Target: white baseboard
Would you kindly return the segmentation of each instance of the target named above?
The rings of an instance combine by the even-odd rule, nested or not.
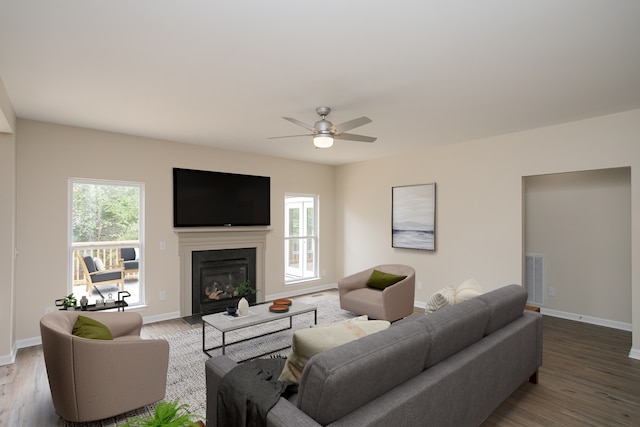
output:
[[[636,349],[632,348],[630,351],[629,356],[629,358],[640,360],[640,349]]]
[[[545,308],[541,308],[541,314],[561,318],[601,326],[632,332],[632,325],[628,323],[605,319],[595,317],[549,309]]]
[[[15,363],[17,352],[17,347],[15,346],[14,345],[11,351],[8,355],[0,356],[0,366],[10,365],[11,364]]]
[[[337,283],[332,283],[330,284],[320,285],[315,287],[296,290],[287,290],[286,292],[274,294],[265,295],[265,301],[270,301],[281,298],[287,298],[292,297],[324,291],[333,289],[337,289]]]
[[[166,313],[152,316],[143,316],[143,324],[153,323],[168,320],[176,319],[181,317],[179,311],[175,312]]]

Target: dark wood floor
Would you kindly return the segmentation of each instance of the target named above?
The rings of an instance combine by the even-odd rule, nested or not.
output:
[[[628,357],[631,346],[631,333],[599,326],[545,316],[543,320],[543,366],[539,370],[539,384],[525,383],[489,417],[482,427],[497,426],[640,426],[640,361]]]
[[[640,361],[628,358],[631,342],[631,334],[627,332],[550,317],[544,317],[544,339],[543,362],[537,386],[526,382],[486,420],[482,427],[503,426],[640,426]],[[48,386],[41,345],[19,350],[16,364],[0,367],[0,426],[60,426],[65,425],[54,411]],[[188,324],[180,319],[148,324],[143,327],[143,337],[153,337],[201,326]],[[337,299],[333,292],[324,293],[319,297]]]

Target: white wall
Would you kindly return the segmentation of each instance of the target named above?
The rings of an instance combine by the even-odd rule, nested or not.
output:
[[[545,255],[546,284],[544,308],[561,312],[557,314],[570,318],[588,318],[592,321],[607,320],[604,324],[627,329],[631,322],[631,172],[628,167],[602,170],[543,175],[525,178],[525,252]],[[552,287],[554,296],[547,292]]]
[[[416,291],[416,300],[424,302],[434,292],[446,285],[456,285],[468,278],[475,277],[488,290],[512,283],[523,283],[523,177],[544,174],[631,166],[631,208],[632,214],[631,235],[632,260],[631,266],[633,311],[632,318],[634,352],[640,359],[640,256],[640,155],[640,109],[628,112],[457,144],[430,148],[407,154],[338,167],[336,175],[336,219],[338,272],[344,276],[378,263],[406,263],[416,267],[416,280],[424,286]],[[437,252],[429,252],[391,248],[390,234],[391,212],[391,188],[395,186],[437,182]]]
[[[272,214],[272,230],[268,235],[266,255],[266,295],[297,291],[334,283],[333,167],[213,149],[200,146],[149,139],[20,119],[17,130],[17,203],[18,255],[16,271],[17,341],[26,340],[39,336],[38,321],[54,300],[66,294],[68,279],[68,181],[69,177],[144,182],[146,223],[145,276],[147,310],[141,314],[146,317],[159,316],[179,312],[179,265],[177,237],[172,228],[172,167],[179,167],[271,176]],[[323,269],[327,274],[323,279],[296,286],[284,287],[284,192],[319,193]],[[165,291],[167,299],[162,302],[159,298],[160,291]],[[160,242],[166,242],[166,251],[160,251]]]
[[[15,187],[16,181],[16,140],[14,131],[16,118],[2,81],[0,78],[0,125],[6,132],[0,131],[0,267],[0,294],[3,300],[3,307],[0,311],[0,359],[0,365],[12,362],[15,356],[15,316],[14,307],[15,285],[14,279],[15,267],[14,259],[15,237],[15,221],[16,199]]]

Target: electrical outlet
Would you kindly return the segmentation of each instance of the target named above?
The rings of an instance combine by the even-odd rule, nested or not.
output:
[[[50,313],[54,311],[55,311],[55,307],[46,307],[45,310],[45,314]]]
[[[422,283],[423,282],[419,281],[417,283],[417,287],[420,291],[422,288]]]
[[[160,250],[162,251],[166,250],[166,242],[160,242]]]
[[[551,296],[556,296],[556,289],[553,287],[549,287],[548,291],[548,295]]]
[[[161,291],[159,295],[159,299],[162,301],[166,300],[166,293],[165,291]]]

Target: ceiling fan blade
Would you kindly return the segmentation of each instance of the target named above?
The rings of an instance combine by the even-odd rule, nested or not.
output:
[[[314,127],[296,119],[288,117],[283,117],[283,119],[287,120],[310,131],[315,131]]]
[[[377,139],[376,137],[372,137],[360,135],[346,133],[343,133],[339,134],[333,135],[334,139],[346,140],[364,142],[368,142],[370,143],[376,141]]]
[[[283,136],[269,137],[266,139],[277,139],[286,138],[297,137],[308,136],[312,136],[315,134],[301,134],[299,135],[291,135]]]
[[[337,133],[341,134],[341,133],[372,122],[372,120],[367,117],[359,117],[361,118],[354,119],[334,126]]]

